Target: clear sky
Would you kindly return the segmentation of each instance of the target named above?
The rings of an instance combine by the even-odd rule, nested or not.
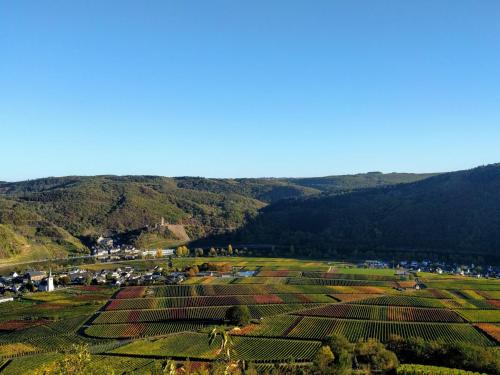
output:
[[[155,1],[103,0],[6,0],[0,3],[0,180],[16,180],[47,176],[83,174],[127,174],[190,175],[212,177],[312,176],[373,171],[448,171],[500,161],[500,0],[339,1],[331,0],[226,0]]]

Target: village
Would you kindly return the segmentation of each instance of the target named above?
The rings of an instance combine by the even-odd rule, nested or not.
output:
[[[96,271],[75,267],[67,270],[55,272],[51,270],[29,270],[23,273],[12,272],[7,275],[0,275],[0,303],[11,301],[25,293],[40,292],[49,292],[72,285],[107,285],[113,287],[145,285],[174,285],[183,283],[189,277],[200,277],[209,276],[225,278],[246,277],[253,277],[258,272],[254,271],[243,270],[233,266],[221,267],[209,262],[199,265],[187,266],[182,269],[174,268],[173,263],[174,258],[196,256],[196,251],[193,255],[185,245],[176,249],[138,250],[131,248],[112,247],[112,241],[101,242],[99,248],[95,248],[95,255],[100,255],[104,258],[103,269]],[[426,261],[401,261],[396,264],[381,260],[367,260],[354,265],[360,268],[395,268],[395,275],[404,278],[416,278],[418,287],[418,278],[414,277],[421,272],[440,274],[458,275],[477,278],[500,278],[500,270],[489,267],[483,272],[483,268],[473,265],[460,266]],[[131,265],[125,265],[128,261],[138,259],[155,259],[159,261],[158,265],[147,269],[137,269]],[[118,264],[116,268],[109,268],[109,260],[120,259],[125,261]],[[113,253],[113,258],[108,258]]]
[[[144,249],[140,250],[128,245],[117,245],[112,238],[100,236],[92,248],[92,257],[99,263],[103,263],[103,269],[96,271],[75,267],[63,271],[55,272],[51,270],[28,270],[22,273],[12,272],[7,275],[0,275],[0,303],[11,301],[24,293],[41,292],[49,292],[72,285],[107,285],[113,287],[145,285],[174,285],[183,283],[188,277],[196,277],[211,276],[224,278],[235,277],[255,277],[256,271],[245,271],[233,266],[223,267],[208,262],[197,266],[188,266],[181,269],[173,268],[173,259],[181,257],[202,257],[206,254],[210,257],[220,256],[245,255],[244,251],[233,250],[231,244],[226,248],[217,249],[212,247],[206,251],[200,248],[191,250],[184,246],[180,246],[176,249],[171,248],[161,249]],[[355,264],[357,268],[394,269],[396,275],[402,278],[414,278],[419,273],[423,272],[428,273],[456,275],[478,278],[500,278],[500,269],[491,266],[483,267],[472,264],[468,265],[449,264],[442,262],[407,260],[394,261],[378,260],[365,260]],[[137,269],[132,266],[132,260],[143,260],[154,259],[160,263],[149,269]],[[110,269],[109,263],[117,262],[117,267]]]

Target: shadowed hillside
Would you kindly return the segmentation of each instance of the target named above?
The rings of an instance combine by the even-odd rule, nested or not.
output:
[[[348,194],[284,200],[264,208],[259,216],[248,225],[223,240],[235,243],[271,243],[288,248],[292,245],[308,255],[315,256],[364,253],[367,257],[397,252],[432,257],[434,253],[449,254],[478,254],[497,259],[500,249],[500,164],[463,171],[443,174],[413,183],[358,191]]]

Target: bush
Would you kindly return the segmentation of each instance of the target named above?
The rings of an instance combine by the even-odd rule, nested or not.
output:
[[[369,369],[370,371],[377,372],[387,373],[395,370],[399,364],[396,354],[389,350],[381,343],[375,339],[369,339],[366,341],[362,341],[358,342],[355,348],[355,357],[360,367]]]
[[[232,324],[239,325],[245,325],[249,323],[251,318],[251,315],[249,310],[247,306],[234,306],[230,308],[229,308],[226,313],[226,320],[230,321]]]
[[[458,343],[447,343],[439,341],[427,341],[422,338],[411,338],[405,339],[398,336],[392,336],[388,343],[388,348],[396,353],[399,359],[404,363],[409,363],[442,366],[472,371],[485,372],[491,374],[500,374],[500,352],[495,348],[480,347]]]

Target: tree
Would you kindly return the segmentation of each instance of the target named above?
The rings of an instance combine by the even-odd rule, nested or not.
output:
[[[319,350],[314,360],[313,364],[315,371],[321,374],[326,374],[330,372],[335,358],[330,347],[328,346],[322,346]]]
[[[181,246],[179,246],[177,247],[175,252],[178,257],[184,256],[183,255],[183,250]]]
[[[337,374],[347,374],[351,372],[352,368],[352,358],[354,347],[354,345],[349,342],[345,336],[334,334],[323,341],[323,345],[328,345],[331,349],[335,357],[335,365]]]
[[[204,253],[203,249],[201,248],[196,248],[195,251],[195,256],[198,257],[203,257]]]
[[[34,292],[35,288],[35,287],[32,281],[30,279],[26,285],[26,289],[30,292]]]
[[[233,248],[231,244],[229,244],[227,250],[228,255],[233,255]]]
[[[83,281],[84,285],[90,285],[92,282],[92,276],[88,274]]]
[[[71,280],[69,276],[65,275],[66,276],[62,276],[58,278],[58,283],[62,285],[67,285],[71,283]]]
[[[185,270],[187,274],[188,277],[192,277],[196,276],[199,272],[199,269],[197,265],[192,266],[188,267]]]
[[[187,246],[178,246],[176,250],[176,254],[178,257],[187,256],[189,255],[189,248],[188,250]]]
[[[214,257],[217,255],[217,250],[216,252],[215,248],[211,247],[209,252],[209,256]]]
[[[399,364],[397,356],[391,351],[386,349],[384,345],[375,339],[369,339],[366,341],[361,341],[357,343],[354,350],[355,360],[360,367],[365,368],[371,371],[386,373],[395,369]]]
[[[156,258],[161,258],[163,257],[163,253],[161,249],[157,249],[156,254]]]
[[[403,362],[443,366],[471,371],[475,371],[483,373],[500,374],[500,354],[496,348],[479,347],[461,343],[448,343],[441,341],[429,341],[420,337],[414,338],[403,338],[399,336],[393,335],[389,339],[388,348],[396,353],[398,357]]]
[[[236,305],[238,306],[233,306],[228,309],[226,313],[226,319],[230,321],[232,323],[230,324],[241,325],[245,325],[249,323],[251,318],[250,310],[249,310],[247,306],[246,306]]]

